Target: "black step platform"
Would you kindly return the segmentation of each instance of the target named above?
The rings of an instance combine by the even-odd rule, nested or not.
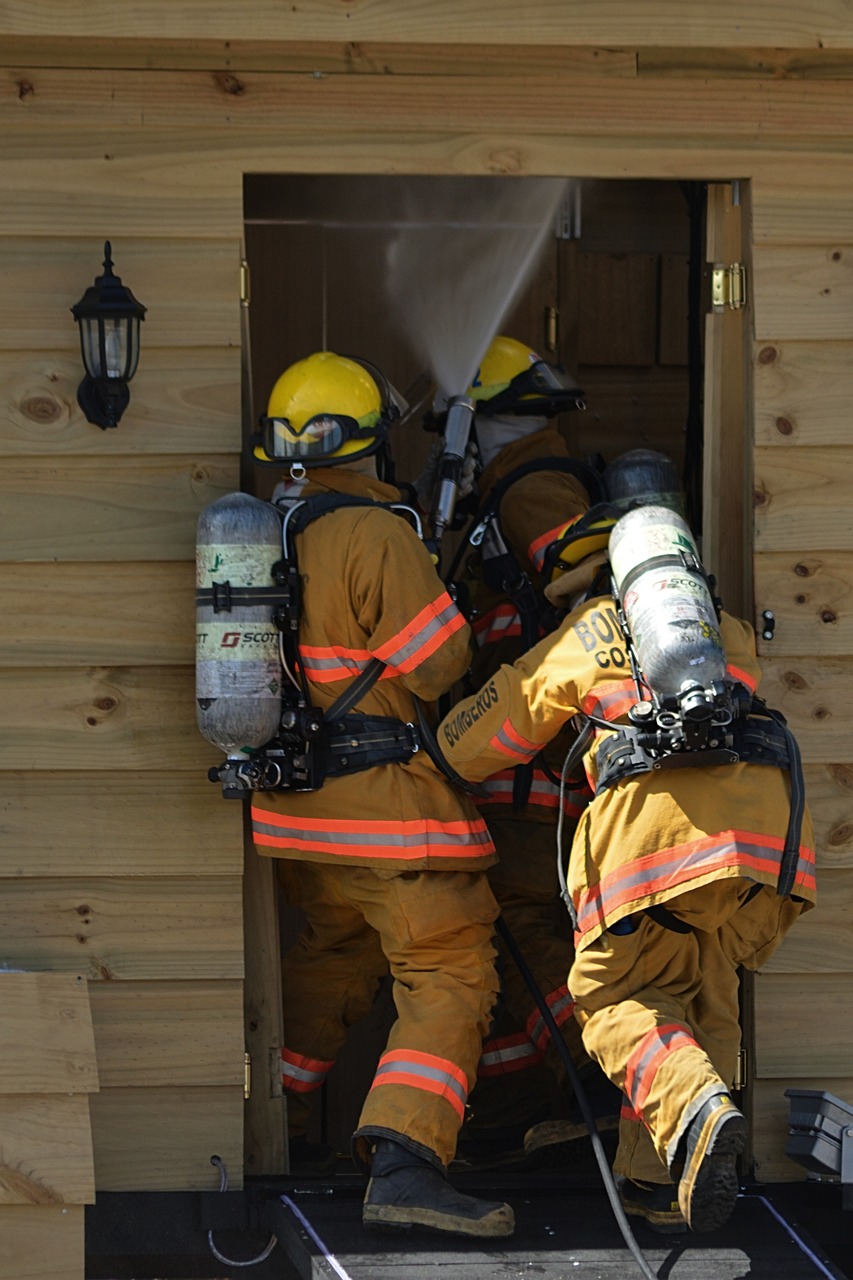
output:
[[[516,1209],[516,1235],[490,1243],[443,1237],[434,1233],[367,1232],[361,1224],[362,1184],[295,1184],[280,1195],[274,1225],[280,1246],[302,1280],[524,1280],[629,1280],[642,1275],[621,1234],[604,1191],[568,1189],[561,1195],[553,1186],[514,1184],[507,1178],[500,1192]],[[774,1188],[745,1188],[727,1227],[709,1235],[660,1236],[632,1218],[635,1236],[653,1271],[663,1280],[829,1280],[853,1280],[834,1258],[796,1221],[796,1185],[774,1200]],[[477,1188],[472,1181],[464,1189],[493,1198],[497,1189],[490,1178]],[[845,1228],[850,1216],[842,1215]]]

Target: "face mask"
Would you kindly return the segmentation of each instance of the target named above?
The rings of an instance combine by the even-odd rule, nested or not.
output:
[[[503,448],[517,440],[541,430],[547,425],[547,420],[544,416],[538,417],[520,417],[513,415],[497,415],[489,418],[478,416],[475,420],[478,450],[484,469],[498,455]]]

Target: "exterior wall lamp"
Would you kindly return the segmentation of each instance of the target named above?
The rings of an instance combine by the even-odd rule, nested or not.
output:
[[[146,309],[112,272],[111,246],[108,240],[104,246],[104,271],[71,309],[80,331],[81,350],[86,375],[78,387],[77,401],[88,421],[104,429],[116,426],[130,399],[127,384],[135,374],[139,356],[139,331]]]

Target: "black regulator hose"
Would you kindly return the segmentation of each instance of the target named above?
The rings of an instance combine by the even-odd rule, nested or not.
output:
[[[626,1244],[646,1280],[658,1280],[635,1239],[620,1199],[589,1102],[572,1058],[551,1011],[529,967],[505,921],[498,915],[496,927],[535,1001],[543,1017],[552,1041],[564,1062],[569,1080],[579,1104],[584,1121],[589,1132],[595,1156],[610,1204]]]

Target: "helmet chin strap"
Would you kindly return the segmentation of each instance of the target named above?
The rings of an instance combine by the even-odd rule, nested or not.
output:
[[[521,438],[544,429],[548,420],[543,416],[524,417],[508,414],[489,417],[477,414],[475,421],[477,444],[483,468],[487,467],[503,448]]]

